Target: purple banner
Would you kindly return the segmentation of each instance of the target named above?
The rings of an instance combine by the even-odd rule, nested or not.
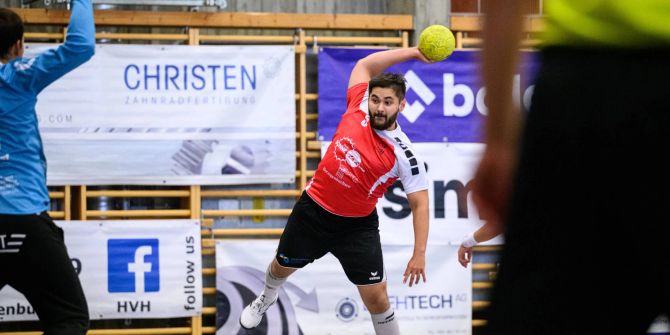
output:
[[[423,142],[481,142],[483,121],[488,111],[484,103],[485,90],[480,83],[479,66],[480,53],[476,51],[455,51],[448,59],[434,64],[425,64],[419,61],[410,61],[390,67],[387,71],[404,73],[407,80],[407,105],[398,120],[403,130],[414,143]],[[332,137],[346,107],[346,91],[350,73],[356,61],[380,49],[323,48],[318,54],[318,98],[319,120],[318,127],[319,139],[329,141]],[[533,80],[538,68],[537,53],[524,51],[518,74],[515,78],[514,98],[527,109],[530,105],[533,88]]]

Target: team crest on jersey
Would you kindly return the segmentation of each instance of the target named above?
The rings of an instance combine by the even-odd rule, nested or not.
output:
[[[349,150],[345,155],[345,159],[348,164],[352,167],[354,167],[354,168],[359,166],[361,162],[361,158],[359,153],[355,150]]]
[[[366,171],[361,167],[362,159],[360,154],[355,148],[354,142],[350,138],[346,137],[342,137],[335,142],[335,146],[334,153],[336,159],[341,162],[346,162],[350,167],[355,168],[360,168],[364,172]]]

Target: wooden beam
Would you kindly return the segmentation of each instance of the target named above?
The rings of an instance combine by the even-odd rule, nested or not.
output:
[[[316,40],[318,44],[366,44],[370,45],[379,44],[388,45],[393,44],[400,45],[404,45],[404,41],[403,37],[382,37],[378,36],[366,37],[358,37],[336,36],[316,36]],[[306,43],[314,43],[315,36],[308,36],[304,39]],[[407,35],[407,31],[403,31],[403,34]]]
[[[63,206],[65,214],[64,220],[71,220],[72,218],[72,209],[71,186],[67,185],[65,186],[64,187],[64,195]]]
[[[237,217],[242,216],[261,216],[284,217],[288,217],[291,213],[291,209],[242,209],[234,210],[202,210],[203,216],[220,216],[224,217],[229,216]]]
[[[472,326],[475,327],[482,327],[486,325],[487,324],[487,320],[475,319],[473,319],[472,322]]]
[[[113,197],[134,197],[132,198],[141,197],[189,197],[192,193],[188,190],[96,190],[94,191],[89,191],[86,193],[86,197],[100,197],[104,196]]]
[[[490,271],[497,270],[497,264],[493,263],[479,263],[475,264],[472,264],[472,269],[473,271],[477,270],[486,271]]]
[[[65,196],[65,192],[63,191],[52,191],[48,192],[50,198],[53,199],[63,199]]]
[[[201,191],[202,198],[224,197],[228,198],[243,197],[297,197],[301,195],[302,191],[300,190],[205,190]]]
[[[483,30],[484,19],[484,15],[453,15],[450,20],[450,28],[452,31],[473,32],[479,32]],[[535,33],[541,32],[544,26],[544,18],[540,16],[525,16],[523,19],[523,27],[522,29],[524,32]]]
[[[200,41],[219,42],[233,42],[256,43],[279,43],[292,44],[294,40],[293,36],[256,35],[200,35]]]
[[[191,217],[191,211],[187,209],[173,209],[171,210],[104,210],[106,211],[98,210],[90,210],[86,212],[87,217],[107,217],[111,218],[126,217]]]
[[[472,287],[474,289],[490,289],[493,287],[493,283],[491,282],[473,282]]]
[[[490,302],[488,301],[474,301],[473,300],[472,305],[473,310],[482,310],[487,308],[490,306]]]
[[[258,229],[213,229],[211,234],[217,237],[222,237],[245,236],[272,236],[279,237],[283,232],[284,228],[262,228]]]
[[[173,12],[127,11],[95,11],[95,20],[96,26],[150,26],[173,27],[222,28],[238,28],[251,29],[255,28],[292,29],[300,28],[305,29],[355,30],[413,30],[413,17],[409,15],[379,15],[357,14],[327,14],[228,12],[209,13],[203,12]],[[70,12],[62,10],[40,9],[29,9],[11,8],[16,11],[26,24],[66,25],[69,21]]]
[[[49,211],[48,213],[51,218],[54,219],[65,219],[66,215],[65,216],[65,212],[61,211]]]
[[[189,202],[189,208],[191,212],[190,217],[192,219],[196,219],[196,220],[201,218],[201,186],[196,185],[192,185],[190,188],[190,197],[188,198]]]
[[[500,245],[477,245],[479,246],[475,246],[473,250],[475,252],[498,252],[502,250],[502,246]]]
[[[463,31],[468,32],[477,31],[481,31],[483,27],[483,16],[476,15],[476,16],[471,15],[463,16],[452,15],[450,21],[450,29],[453,31]]]
[[[307,67],[306,52],[298,53],[298,90],[297,94],[299,95],[298,106],[298,116],[297,129],[300,135],[298,138],[300,155],[298,158],[300,175],[296,181],[296,187],[300,190],[305,188],[307,181],[306,173],[307,167],[307,160],[306,156],[307,146],[307,122],[306,118],[307,112],[307,103],[306,99],[307,87]],[[301,48],[306,48],[305,36],[306,37],[304,30],[299,30],[299,39],[298,43]],[[316,139],[316,133],[313,137],[309,136],[309,139]]]
[[[319,141],[308,141],[307,144],[307,149],[310,150],[321,150],[321,142]]]

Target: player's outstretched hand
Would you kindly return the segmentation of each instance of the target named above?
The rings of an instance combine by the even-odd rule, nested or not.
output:
[[[425,267],[425,255],[413,255],[409,262],[405,271],[403,280],[403,284],[408,283],[411,288],[414,284],[418,284],[421,277],[425,283],[426,282]]]

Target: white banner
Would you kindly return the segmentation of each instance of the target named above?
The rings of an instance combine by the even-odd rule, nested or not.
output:
[[[56,221],[58,225],[63,228],[68,252],[79,275],[88,304],[91,319],[151,318],[185,317],[197,315],[202,311],[202,283],[200,229],[199,220],[137,220],[133,221]],[[0,321],[38,320],[33,309],[22,295],[8,286],[0,291]]]
[[[457,247],[437,244],[428,246],[426,264],[427,282],[411,287],[402,284],[402,276],[413,249],[407,242],[412,243],[414,235],[405,236],[405,245],[392,245],[382,242],[386,269],[390,304],[395,310],[402,334],[471,334],[471,268],[463,268],[457,262]],[[280,290],[278,302],[270,308],[254,334],[316,335],[321,334],[374,334],[372,322],[355,286],[347,278],[338,261],[331,254],[327,255],[293,274]],[[275,253],[278,241],[274,240],[217,241],[217,315],[218,335],[236,334],[240,331],[239,316],[245,306],[250,303],[263,288],[266,270]]]
[[[48,181],[50,185],[76,184],[172,184],[176,185],[213,184],[289,183],[295,180],[295,53],[292,46],[176,46],[154,45],[97,45],[95,56],[88,62],[55,82],[39,95],[37,112],[49,166]],[[29,45],[26,53],[30,57],[54,45]]]
[[[484,149],[484,144],[474,143],[413,143],[413,147],[419,156],[426,162],[428,169],[430,209],[430,226],[429,243],[460,245],[464,236],[482,226],[486,222],[479,218],[478,212],[472,201],[470,183],[473,178],[475,169],[480,159]],[[383,239],[392,244],[401,244],[406,243],[406,236],[413,236],[412,215],[406,195],[396,182],[379,201],[377,206],[380,222],[380,232]],[[503,244],[503,236],[499,236],[482,244],[487,245]],[[322,152],[325,151],[330,142],[322,142]],[[390,234],[386,226],[395,226],[394,233]]]

